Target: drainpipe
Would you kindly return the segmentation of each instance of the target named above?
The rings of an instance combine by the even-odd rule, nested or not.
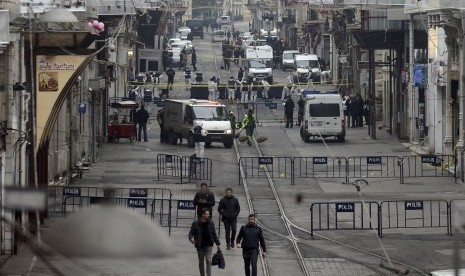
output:
[[[460,89],[458,94],[459,112],[459,139],[456,147],[457,151],[456,168],[456,177],[458,177],[460,182],[464,183],[464,140],[465,122],[464,118],[465,94],[465,42],[463,39],[463,33],[462,35],[460,59],[460,72],[461,77],[460,82]],[[465,32],[465,11],[461,11],[462,25],[462,32]]]

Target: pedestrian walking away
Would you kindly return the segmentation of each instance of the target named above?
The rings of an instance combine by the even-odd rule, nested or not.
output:
[[[199,264],[199,271],[201,276],[211,276],[212,247],[213,247],[214,242],[217,246],[217,250],[220,250],[220,242],[218,238],[216,233],[214,224],[210,217],[210,211],[207,209],[201,209],[201,217],[193,222],[188,236],[190,242],[195,245],[197,251]]]
[[[254,114],[252,109],[249,109],[248,114],[245,116],[244,117],[242,124],[243,127],[246,131],[247,139],[247,143],[250,147],[252,144],[252,139],[253,133],[255,129],[256,125],[256,118]]]
[[[218,207],[218,211],[222,218],[223,223],[225,228],[225,234],[226,244],[228,251],[232,247],[234,247],[234,243],[236,235],[237,222],[237,218],[240,212],[240,208],[239,201],[233,196],[233,192],[232,188],[226,188],[224,197],[220,201]]]
[[[196,122],[194,123],[194,127],[192,130],[194,143],[195,153],[196,157],[202,159],[201,161],[203,161],[204,155],[205,142],[205,138],[207,134],[205,129],[203,129],[203,124],[200,122]]]
[[[256,78],[253,78],[252,83],[250,85],[250,101],[253,103],[255,103],[257,98],[258,90],[259,83]]]
[[[249,86],[247,80],[243,79],[242,78],[241,87],[241,103],[248,103],[249,91]]]
[[[176,73],[172,68],[171,65],[168,70],[165,72],[167,76],[168,80],[167,89],[173,90],[171,89],[173,89],[174,77]]]
[[[294,102],[290,96],[286,99],[285,106],[286,124],[286,128],[292,128],[293,126],[293,120],[294,106]]]
[[[242,81],[244,77],[244,69],[243,71],[242,67],[240,67],[238,72],[237,79],[240,81]]]
[[[142,105],[140,109],[135,113],[135,119],[138,124],[139,127],[138,132],[138,141],[141,141],[141,133],[143,130],[144,137],[144,141],[148,141],[147,136],[147,123],[150,116],[148,112],[145,109],[144,105]]]
[[[262,248],[263,256],[264,258],[266,255],[266,247],[263,235],[262,230],[256,223],[256,219],[254,214],[250,214],[248,217],[248,223],[242,226],[237,237],[236,242],[238,248],[242,247],[242,251],[244,263],[245,275],[248,276],[257,276],[257,262],[258,258],[259,246]],[[252,268],[252,271],[249,269]]]
[[[200,185],[200,191],[197,192],[194,197],[194,205],[196,206],[198,219],[202,217],[201,213],[202,209],[206,209],[207,210],[212,214],[212,209],[215,204],[215,197],[213,193],[208,189],[207,183],[203,182]]]

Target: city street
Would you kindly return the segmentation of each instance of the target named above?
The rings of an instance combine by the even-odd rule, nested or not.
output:
[[[392,173],[399,170],[398,157],[413,156],[405,163],[423,165],[418,154],[410,149],[412,145],[389,134],[385,126],[379,124],[377,140],[371,139],[367,127],[347,128],[345,143],[331,138],[324,140],[316,139],[306,143],[300,138],[299,127],[285,128],[283,122],[283,105],[281,99],[275,99],[278,109],[269,109],[260,98],[255,109],[259,122],[254,138],[265,136],[267,140],[250,147],[236,139],[234,148],[228,149],[218,142],[205,149],[205,157],[212,161],[212,189],[218,202],[223,195],[225,188],[232,187],[242,207],[237,225],[244,225],[251,207],[263,229],[267,246],[267,257],[259,261],[259,275],[394,275],[394,271],[381,268],[379,263],[401,271],[410,270],[409,275],[426,275],[431,271],[452,268],[454,239],[458,236],[461,241],[459,248],[464,251],[463,235],[447,236],[448,228],[442,221],[450,210],[435,202],[456,200],[462,204],[465,200],[465,186],[456,183],[451,174],[420,177],[412,172],[437,171],[441,169],[430,166],[427,170],[422,167],[406,168],[403,184],[399,175]],[[174,145],[159,142],[160,129],[153,115],[148,125],[149,141],[130,143],[125,140],[115,143],[102,143],[100,157],[82,177],[73,179],[72,187],[155,188],[169,189],[174,200],[192,200],[199,187],[201,180],[180,183],[179,179],[162,176],[159,181],[157,155],[190,156],[195,152],[185,143]],[[171,229],[170,239],[176,255],[167,259],[114,259],[53,257],[48,260],[66,275],[199,275],[196,251],[186,237],[195,214],[191,211]],[[394,215],[384,223],[383,237],[379,239],[377,229],[378,218],[364,214],[362,202],[400,202],[409,201],[434,202],[422,212],[403,214],[402,220],[413,222],[415,227],[394,226]],[[220,77],[224,85],[231,75],[236,78],[239,66],[232,64],[230,70],[221,69],[221,43],[211,43],[211,36],[207,34],[203,40],[196,38],[192,41],[197,51],[198,71],[203,73],[205,82],[212,76]],[[16,256],[6,259],[0,271],[2,275],[24,275],[28,269],[31,275],[53,275],[48,264],[34,258],[28,247],[24,245]],[[337,223],[330,230],[318,229],[315,217],[315,236],[311,237],[311,205],[318,203],[328,204],[320,207],[321,225],[330,224],[330,203],[356,203],[357,213],[340,212]],[[222,224],[220,239],[226,262],[225,271],[214,267],[212,275],[244,275],[241,249],[226,250]],[[182,100],[190,95],[184,88],[184,74],[176,68],[175,86],[169,97]],[[49,218],[41,229],[45,238],[54,239],[50,235],[56,223],[66,218],[49,210]],[[314,161],[304,157],[323,157],[336,162],[326,167],[318,167],[319,173],[316,177],[307,176],[303,168],[316,170]],[[374,167],[356,162],[357,158],[382,157],[381,163],[389,167]],[[290,72],[276,69],[274,73],[275,85],[286,83]],[[244,115],[244,107],[232,104],[227,107],[234,112],[239,121]],[[272,158],[273,163],[255,164],[254,158],[259,156]],[[346,171],[335,178],[331,173],[342,170],[345,161],[353,174]],[[349,229],[364,220],[373,226],[362,229]],[[324,91],[334,89],[332,85],[319,85],[311,88]],[[218,213],[215,205],[212,218],[218,228]],[[297,177],[296,160],[301,161]],[[359,185],[358,179],[365,179],[367,184]],[[167,238],[169,228],[162,225]],[[243,22],[237,28],[244,28],[248,22]]]

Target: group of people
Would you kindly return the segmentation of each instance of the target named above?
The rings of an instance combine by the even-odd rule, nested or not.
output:
[[[254,214],[249,214],[247,223],[241,227],[236,238],[237,225],[237,221],[240,211],[240,205],[238,199],[234,197],[232,188],[226,188],[224,197],[220,201],[217,210],[221,216],[225,231],[226,250],[229,250],[234,247],[241,248],[244,262],[245,276],[257,276],[257,262],[259,254],[259,247],[261,247],[264,255],[266,254],[266,247],[263,235],[262,230],[256,223],[256,219]],[[198,255],[200,276],[211,275],[212,250],[214,243],[219,251],[221,244],[216,233],[215,226],[212,217],[213,208],[216,204],[214,195],[208,188],[207,183],[200,183],[200,191],[195,194],[193,201],[197,211],[197,219],[192,224],[188,236],[189,241],[195,246]]]
[[[364,116],[366,124],[370,124],[370,105],[369,100],[364,101],[359,92],[357,94],[350,96],[344,96],[343,101],[344,110],[344,114],[346,118],[348,128],[349,127],[363,127],[364,121]]]

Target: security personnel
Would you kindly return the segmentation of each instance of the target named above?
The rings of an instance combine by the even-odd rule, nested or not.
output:
[[[248,113],[243,119],[242,126],[246,131],[247,139],[247,143],[250,147],[252,144],[252,138],[254,130],[256,126],[256,122],[257,122],[256,118],[253,113],[253,109],[249,109]]]
[[[208,86],[209,96],[209,100],[214,101],[218,100],[217,99],[216,97],[217,85],[216,78],[214,75],[210,80]]]
[[[243,79],[241,83],[241,103],[248,103],[248,99],[249,87],[247,80]]]
[[[207,134],[205,130],[202,127],[203,124],[200,122],[196,123],[195,122],[195,126],[192,130],[193,134],[193,138],[195,145],[195,153],[197,158],[201,158],[202,159],[204,158],[205,138]]]
[[[256,78],[253,78],[253,80],[251,84],[250,91],[251,91],[250,95],[250,99],[252,103],[255,103],[257,98],[258,90],[259,83]]]

